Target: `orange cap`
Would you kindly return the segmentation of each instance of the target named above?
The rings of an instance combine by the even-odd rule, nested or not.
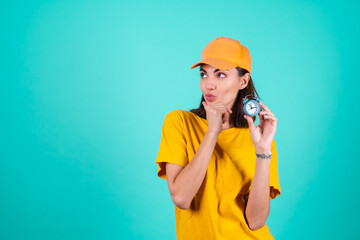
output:
[[[238,40],[233,39],[229,37],[218,37],[207,44],[202,53],[202,57],[201,61],[194,64],[191,68],[192,69],[198,66],[203,63],[208,64],[219,69],[224,70],[234,68],[238,66],[247,70],[251,73],[251,64],[252,66],[250,54],[248,48],[240,44]]]

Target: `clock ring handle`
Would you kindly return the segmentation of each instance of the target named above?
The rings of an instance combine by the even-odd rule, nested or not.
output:
[[[244,100],[249,96],[251,96],[252,95],[254,99],[259,99],[257,100],[261,99],[259,97],[255,97],[254,94],[250,94],[246,95],[243,99]]]

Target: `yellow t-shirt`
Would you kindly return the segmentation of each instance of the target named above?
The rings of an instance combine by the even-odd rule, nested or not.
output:
[[[219,134],[203,183],[191,203],[189,209],[183,210],[175,206],[176,234],[178,240],[217,240],[274,239],[266,225],[256,230],[251,230],[247,225],[244,214],[245,199],[249,193],[255,171],[256,159],[255,149],[251,139],[249,128],[228,128]],[[207,127],[207,120],[200,117],[190,111],[180,110],[173,110],[166,115],[164,120],[159,151],[155,162],[158,164],[158,176],[166,180],[166,173],[165,162],[173,163],[185,167],[194,156],[205,134]],[[272,158],[270,164],[270,199],[273,199],[279,195],[281,190],[279,184],[277,164],[278,160],[274,139],[271,146]]]

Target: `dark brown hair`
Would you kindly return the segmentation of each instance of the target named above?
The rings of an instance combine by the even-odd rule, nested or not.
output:
[[[230,125],[234,125],[234,127],[243,128],[247,128],[249,127],[247,121],[243,116],[244,116],[243,105],[243,98],[248,95],[253,94],[247,97],[250,98],[255,96],[260,98],[256,90],[253,82],[251,77],[251,75],[247,85],[244,89],[239,90],[236,98],[232,108],[232,112],[229,117]],[[205,99],[203,95],[202,95],[200,103],[200,106],[196,109],[192,109],[189,111],[197,115],[202,118],[206,119],[206,112],[202,103]],[[249,72],[247,70],[240,67],[236,67],[241,78],[244,75]],[[256,116],[252,116],[254,123],[256,119]]]

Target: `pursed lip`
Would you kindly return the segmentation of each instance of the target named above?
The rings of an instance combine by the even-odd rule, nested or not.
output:
[[[211,94],[206,94],[205,97],[206,100],[210,102],[216,101],[215,100],[216,96],[215,96]]]

